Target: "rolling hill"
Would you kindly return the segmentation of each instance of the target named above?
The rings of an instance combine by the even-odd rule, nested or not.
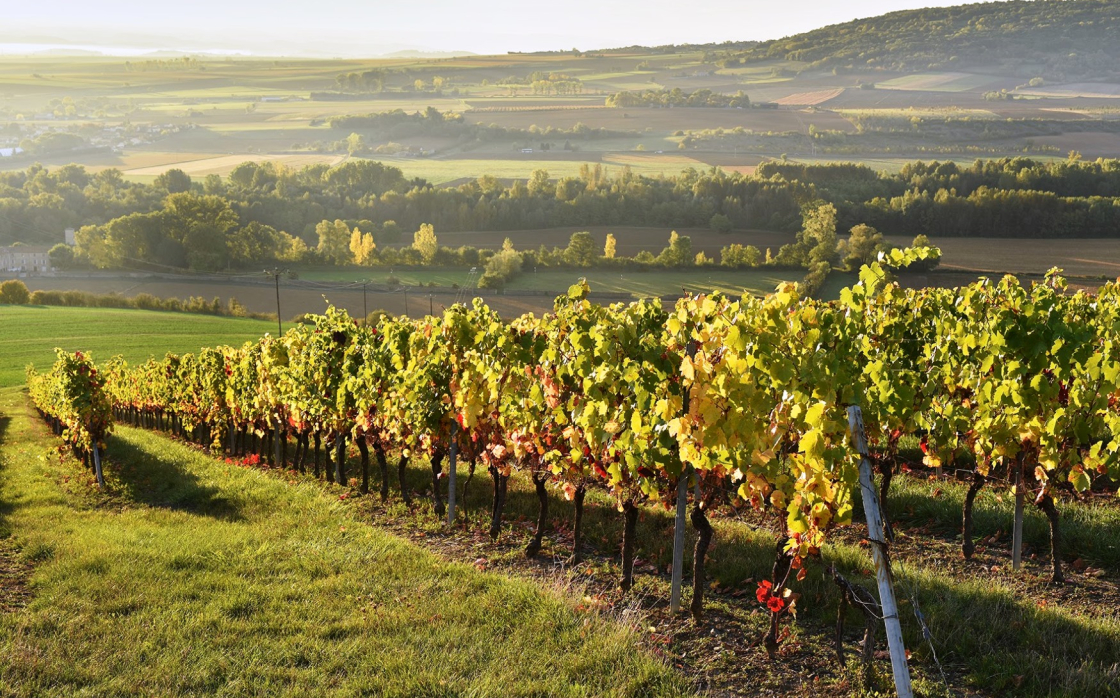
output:
[[[797,61],[818,69],[908,71],[935,70],[984,70],[1028,78],[1041,77],[1047,80],[1120,80],[1120,3],[1115,0],[1015,0],[1011,1],[900,11],[830,26],[772,41],[706,46],[726,66],[769,60]]]

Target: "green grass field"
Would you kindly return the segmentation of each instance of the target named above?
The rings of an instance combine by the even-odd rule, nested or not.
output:
[[[4,696],[317,696],[338,695],[425,696],[671,696],[688,694],[683,679],[636,645],[636,629],[577,610],[578,598],[466,565],[451,563],[368,523],[330,492],[309,481],[295,487],[262,473],[233,466],[151,433],[121,427],[111,440],[107,495],[91,488],[74,461],[58,457],[54,438],[34,415],[20,390],[0,390],[0,546],[33,566],[31,603],[17,613],[0,613],[0,685]]]
[[[4,330],[0,340],[0,387],[24,384],[24,367],[31,362],[43,370],[54,362],[54,347],[92,352],[97,361],[119,354],[131,362],[145,361],[151,355],[161,356],[169,351],[184,353],[219,344],[238,344],[276,330],[275,323],[249,319],[122,309],[45,307],[40,306],[0,306],[0,325]]]

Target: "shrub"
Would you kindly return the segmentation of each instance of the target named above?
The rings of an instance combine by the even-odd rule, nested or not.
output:
[[[17,280],[8,280],[0,284],[0,304],[24,305],[29,303],[31,299],[31,294],[23,281]]]

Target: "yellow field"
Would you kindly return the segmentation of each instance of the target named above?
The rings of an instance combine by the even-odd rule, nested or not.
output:
[[[201,176],[212,174],[227,175],[238,165],[246,161],[261,162],[270,161],[296,168],[323,163],[333,166],[345,160],[345,156],[326,154],[279,154],[243,155],[239,154],[168,162],[161,164],[124,170],[124,174],[135,176],[158,175],[170,169],[179,169],[188,175]]]
[[[842,94],[845,88],[835,88],[835,89],[796,93],[778,99],[772,100],[776,103],[786,106],[813,106],[822,104]]]
[[[988,86],[1002,80],[992,76],[958,72],[943,72],[941,73],[922,73],[900,77],[876,83],[876,89],[920,91],[957,92],[971,91]]]

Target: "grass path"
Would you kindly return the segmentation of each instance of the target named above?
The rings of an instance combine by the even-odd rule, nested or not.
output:
[[[33,563],[32,598],[24,609],[0,614],[0,696],[247,695],[519,696],[678,695],[688,693],[681,679],[637,647],[633,633],[621,625],[576,612],[570,601],[533,584],[449,563],[405,541],[360,522],[343,504],[312,482],[293,485],[261,473],[229,465],[157,435],[119,427],[110,449],[109,494],[98,494],[74,462],[59,457],[54,439],[32,413],[21,390],[0,390],[0,538],[16,542],[23,559]]]

